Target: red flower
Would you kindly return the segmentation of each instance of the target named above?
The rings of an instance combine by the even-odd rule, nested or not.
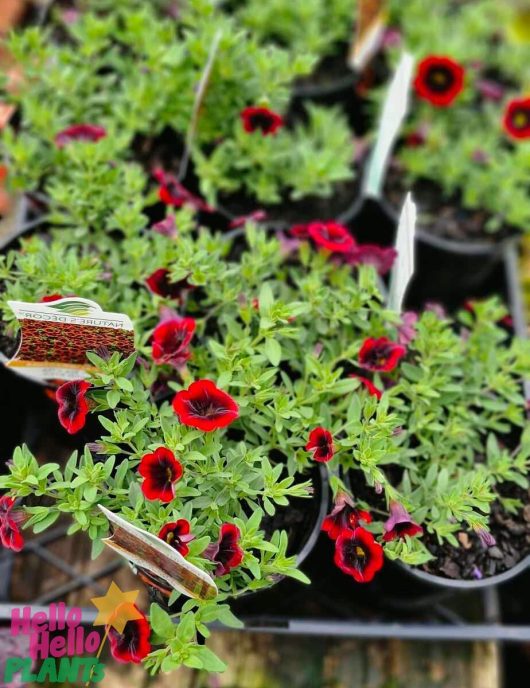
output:
[[[153,171],[153,175],[159,184],[159,188],[158,193],[160,201],[167,205],[179,208],[185,205],[189,205],[198,211],[209,212],[214,212],[214,209],[207,202],[184,187],[174,175],[167,173],[160,169]]]
[[[382,539],[386,542],[399,538],[403,539],[407,536],[411,537],[423,534],[423,529],[411,519],[410,515],[402,504],[395,501],[390,501],[390,516],[384,525],[385,532]]]
[[[189,552],[188,543],[195,539],[195,536],[190,533],[190,523],[185,519],[180,519],[175,522],[165,524],[160,531],[158,537],[169,544],[183,556],[186,556]]]
[[[356,248],[356,243],[346,227],[333,221],[325,222],[314,222],[309,225],[307,230],[309,235],[317,245],[323,247],[331,252],[346,253],[353,253]]]
[[[301,239],[301,240],[310,238],[309,229],[310,224],[298,224],[290,227],[288,231],[291,236],[297,239]]]
[[[381,371],[388,372],[393,370],[397,365],[399,361],[406,353],[405,347],[395,343],[385,337],[379,338],[370,338],[366,339],[361,348],[359,354],[359,365],[363,368],[374,371]]]
[[[143,456],[139,465],[138,470],[140,474],[144,479],[142,486],[142,491],[145,497],[150,500],[158,499],[165,503],[171,502],[174,497],[174,483],[178,481],[183,475],[183,468],[181,464],[175,457],[172,451],[165,447],[159,447],[152,453],[147,454]]]
[[[59,132],[55,137],[55,143],[58,148],[62,148],[72,142],[76,142],[80,141],[87,142],[96,142],[107,136],[106,128],[100,126],[89,124],[79,124],[77,125],[73,125]]]
[[[151,226],[152,231],[153,231],[167,237],[172,238],[176,238],[177,234],[177,230],[176,225],[175,216],[169,214],[167,217]]]
[[[226,523],[221,526],[218,542],[209,545],[204,552],[204,556],[208,559],[217,563],[215,571],[215,576],[223,576],[230,572],[230,570],[240,565],[244,556],[244,552],[238,544],[241,536],[239,529],[234,524]]]
[[[69,434],[75,434],[85,426],[86,419],[89,409],[86,397],[86,392],[92,385],[85,380],[74,380],[65,383],[58,388],[56,392],[56,400],[58,404],[58,416],[60,424],[66,429]]]
[[[191,354],[185,350],[192,339],[195,329],[195,320],[192,318],[173,318],[162,322],[154,329],[153,336],[152,353],[154,361],[158,364],[171,364],[178,368],[184,364]]]
[[[366,511],[358,509],[354,506],[353,502],[347,493],[339,493],[336,498],[334,507],[332,511],[323,521],[322,530],[326,532],[331,539],[336,540],[344,530],[353,530],[359,526],[361,520],[367,523],[372,521],[371,515]]]
[[[371,380],[363,376],[355,374],[351,374],[350,376],[358,379],[362,383],[369,393],[370,395],[374,396],[379,400],[382,396],[382,391],[374,385]]]
[[[383,275],[387,274],[392,267],[397,256],[397,251],[392,247],[384,247],[373,244],[357,245],[352,253],[348,258],[348,262],[355,265],[362,264],[373,265],[379,274]]]
[[[191,384],[187,390],[183,390],[177,393],[173,401],[173,408],[181,423],[207,432],[227,426],[237,419],[239,415],[238,405],[230,395],[221,390],[210,380],[200,380]]]
[[[317,427],[311,431],[308,442],[305,447],[306,451],[313,452],[313,459],[319,462],[328,462],[333,458],[334,452],[333,437],[329,431],[322,427]]]
[[[428,56],[419,63],[414,85],[418,97],[428,101],[436,107],[449,107],[463,89],[464,83],[464,68],[458,63],[446,56]]]
[[[120,663],[140,663],[151,651],[151,645],[149,640],[151,631],[149,623],[144,614],[134,605],[136,610],[141,614],[141,618],[127,621],[121,634],[114,627],[109,625],[108,630],[108,635],[110,642],[111,655]],[[120,610],[120,606],[116,612],[117,614]]]
[[[151,292],[163,297],[181,300],[184,292],[195,288],[195,286],[190,284],[186,278],[175,282],[169,280],[170,270],[163,268],[158,268],[146,279],[146,283]]]
[[[353,577],[358,583],[366,583],[371,581],[383,565],[384,559],[383,549],[380,544],[375,541],[373,535],[361,527],[357,527],[353,530],[343,530],[335,542],[335,551],[334,562],[342,572]]]
[[[520,140],[530,138],[530,97],[512,99],[508,104],[505,110],[502,121],[504,129],[508,135],[514,139]]]
[[[14,510],[15,500],[5,495],[0,497],[0,541],[3,547],[10,549],[16,552],[21,551],[24,545],[24,540],[19,528],[20,523],[24,520],[24,515],[20,512]]]
[[[260,130],[263,136],[272,135],[276,133],[280,128],[284,126],[284,121],[281,115],[265,107],[257,107],[251,106],[245,108],[240,114],[244,129],[248,134]]]
[[[52,302],[63,298],[62,294],[55,293],[54,294],[46,295],[41,298],[40,301],[42,303]]]

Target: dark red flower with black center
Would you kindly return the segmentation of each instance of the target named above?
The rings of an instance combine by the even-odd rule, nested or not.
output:
[[[190,523],[185,519],[180,519],[175,522],[165,524],[160,531],[158,537],[169,544],[183,556],[186,556],[189,552],[188,543],[195,539],[195,536],[190,533]]]
[[[63,298],[64,297],[60,294],[56,293],[52,294],[43,296],[40,300],[41,303],[46,303],[55,301]]]
[[[310,238],[309,229],[310,224],[297,224],[290,227],[288,231],[290,235],[294,238],[302,240],[308,239]]]
[[[151,651],[150,637],[151,631],[149,623],[145,615],[134,605],[133,605],[140,618],[127,621],[121,633],[116,630],[113,626],[109,625],[108,631],[111,653],[114,659],[121,663],[140,663]],[[122,610],[119,606],[115,613],[119,614]]]
[[[89,124],[76,124],[78,125],[73,125],[57,133],[55,137],[55,143],[58,148],[62,148],[67,145],[73,142],[96,142],[106,137],[107,133],[106,129],[100,126]]]
[[[195,330],[195,320],[192,318],[174,318],[161,322],[155,329],[153,333],[152,353],[154,361],[158,364],[170,364],[178,368],[182,366],[188,359],[190,355],[186,349],[192,338]]]
[[[185,292],[194,289],[196,285],[191,285],[186,278],[172,283],[169,278],[170,274],[170,270],[163,268],[158,268],[146,279],[146,283],[151,292],[163,297],[181,300]]]
[[[397,256],[397,251],[392,247],[385,247],[373,244],[357,245],[351,254],[347,256],[347,262],[355,265],[362,264],[373,265],[381,276],[388,273],[392,267]]]
[[[370,395],[375,396],[379,400],[382,396],[382,391],[374,385],[374,383],[369,379],[363,376],[355,374],[351,374],[350,376],[358,379],[362,384],[366,388]]]
[[[161,202],[172,207],[180,208],[186,205],[190,206],[196,210],[209,213],[216,211],[206,201],[184,187],[175,176],[160,169],[156,169],[152,174],[159,183],[158,195]]]
[[[24,544],[24,539],[19,528],[20,524],[25,520],[25,516],[21,511],[15,510],[15,500],[5,495],[0,497],[0,541],[3,547],[10,549],[16,552],[22,551]]]
[[[423,533],[423,528],[413,521],[403,505],[395,501],[390,501],[390,516],[384,525],[385,532],[382,539],[386,542],[399,538],[403,539],[407,536],[412,537]]]
[[[223,576],[230,572],[230,570],[240,565],[244,556],[244,552],[239,544],[241,534],[238,527],[230,523],[226,523],[221,526],[219,537],[217,543],[212,543],[205,549],[204,556],[208,559],[218,564],[215,570],[215,576]]]
[[[66,429],[69,434],[75,434],[85,426],[87,416],[89,409],[88,402],[86,398],[87,390],[92,386],[87,381],[81,380],[74,380],[65,383],[58,388],[56,392],[56,400],[58,404],[58,416],[60,424]]]
[[[343,530],[335,542],[335,551],[334,562],[342,572],[353,577],[358,583],[369,583],[384,564],[384,555],[382,546],[375,541],[373,535],[361,527],[350,530]]]
[[[174,483],[178,481],[183,475],[183,468],[181,464],[175,457],[174,453],[169,449],[165,447],[159,447],[153,453],[149,453],[143,456],[139,465],[138,470],[140,474],[144,479],[141,487],[144,495],[147,499],[153,500],[158,499],[165,503],[171,502],[175,496]]]
[[[414,87],[417,95],[437,107],[449,107],[464,88],[464,67],[447,56],[428,56],[419,63],[414,83]]]
[[[530,138],[530,97],[512,99],[507,105],[504,113],[502,123],[505,131],[512,139],[521,140]]]
[[[335,452],[333,442],[333,437],[329,431],[322,427],[317,427],[310,432],[309,436],[309,440],[305,447],[306,450],[313,453],[313,459],[319,462],[329,462],[333,457]]]
[[[345,529],[353,530],[359,526],[361,520],[369,524],[372,520],[371,515],[367,511],[356,508],[351,498],[345,493],[341,492],[336,496],[334,507],[330,514],[323,520],[322,530],[326,532],[331,539],[336,540]]]
[[[356,243],[346,227],[333,221],[325,222],[314,222],[309,225],[307,230],[310,237],[317,245],[331,252],[344,253],[353,253],[356,248]]]
[[[252,133],[258,130],[265,136],[275,134],[280,128],[284,126],[284,121],[281,115],[265,107],[259,107],[251,106],[245,108],[240,114],[244,130],[248,133]]]
[[[374,371],[381,371],[388,372],[393,370],[398,364],[401,358],[405,356],[407,348],[392,341],[385,337],[380,338],[369,338],[364,341],[359,353],[359,365],[363,368]]]
[[[211,380],[200,380],[191,384],[187,390],[183,390],[177,393],[173,400],[173,408],[181,423],[208,432],[227,426],[237,419],[239,415],[238,405],[230,395],[220,389]]]

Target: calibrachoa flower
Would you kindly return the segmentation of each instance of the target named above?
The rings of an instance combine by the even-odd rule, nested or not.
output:
[[[475,82],[475,86],[478,92],[487,100],[495,101],[496,102],[502,100],[504,93],[504,87],[498,82],[487,79],[479,79]]]
[[[64,297],[60,294],[56,293],[52,294],[43,296],[40,300],[41,303],[46,303],[55,301],[63,298]]]
[[[160,296],[180,300],[184,292],[195,288],[195,286],[190,284],[186,278],[172,283],[169,278],[170,270],[163,268],[158,268],[146,279],[146,283],[151,292]]]
[[[492,547],[496,545],[496,540],[494,536],[488,531],[485,528],[477,527],[474,530],[481,542],[483,546],[487,548]]]
[[[401,323],[398,327],[398,340],[399,344],[406,346],[416,337],[416,325],[418,321],[418,315],[413,311],[405,311],[401,317]]]
[[[322,530],[326,532],[331,539],[336,540],[345,529],[353,530],[359,526],[361,520],[367,523],[372,521],[371,515],[366,511],[356,508],[350,496],[344,492],[340,492],[336,497],[333,510],[323,521]]]
[[[89,124],[77,124],[64,129],[55,136],[55,143],[58,148],[62,148],[70,143],[79,141],[88,142],[96,142],[107,136],[106,128],[100,126]]]
[[[170,238],[177,238],[177,230],[176,225],[175,216],[169,214],[167,217],[160,221],[153,224],[151,227],[152,230],[157,233]]]
[[[185,205],[189,205],[198,211],[209,212],[214,212],[214,208],[201,198],[184,187],[174,175],[167,173],[160,169],[153,171],[153,175],[159,184],[159,188],[158,193],[160,201],[167,205],[179,208]]]
[[[414,87],[417,95],[437,107],[447,107],[451,105],[462,90],[464,85],[464,67],[447,56],[428,56],[419,63],[414,83]]]
[[[412,537],[423,533],[423,528],[413,521],[403,505],[395,501],[390,501],[390,516],[384,525],[385,532],[382,539],[386,542],[399,538],[403,539],[407,536]]]
[[[359,352],[359,365],[363,368],[374,371],[382,371],[387,372],[391,371],[398,365],[399,361],[406,353],[405,347],[394,342],[385,337],[379,338],[369,338],[365,340]]]
[[[506,108],[503,117],[503,127],[507,134],[514,139],[520,140],[530,138],[530,97],[510,100]]]
[[[248,133],[252,133],[258,130],[265,136],[275,134],[285,124],[282,116],[266,107],[262,107],[248,106],[240,114],[244,130]]]
[[[227,426],[237,419],[239,415],[239,409],[237,404],[231,396],[217,387],[214,382],[206,379],[193,382],[187,390],[183,390],[177,393],[173,401],[173,408],[181,423],[208,432]]]
[[[381,276],[388,273],[392,267],[397,256],[397,251],[392,247],[385,247],[374,244],[358,244],[347,258],[347,262],[354,265],[361,264],[373,265]]]
[[[343,253],[353,253],[356,248],[356,243],[346,227],[333,221],[325,222],[314,222],[309,225],[307,231],[311,239],[319,246],[332,252]]]
[[[15,500],[5,495],[0,497],[0,541],[3,547],[10,549],[16,552],[21,551],[24,545],[24,540],[19,528],[20,523],[24,520],[24,516],[22,512],[14,511]]]
[[[309,228],[309,224],[298,224],[290,227],[288,231],[291,236],[297,239],[310,239]]]
[[[141,488],[143,493],[146,498],[151,500],[158,499],[165,503],[171,502],[175,495],[174,488],[174,483],[178,481],[183,475],[183,468],[181,464],[175,457],[174,453],[169,449],[165,447],[159,447],[153,453],[149,453],[143,456],[139,465],[138,470],[139,474],[144,478]]]
[[[204,556],[208,559],[218,564],[215,570],[215,576],[222,576],[230,572],[230,570],[240,565],[244,556],[244,552],[239,545],[241,534],[238,527],[230,523],[226,523],[221,526],[219,537],[217,543],[211,543],[204,552]]]
[[[108,634],[110,645],[111,653],[114,659],[121,663],[140,663],[151,651],[151,645],[149,640],[151,632],[150,626],[146,616],[135,607],[136,611],[141,614],[141,618],[127,621],[125,625],[122,633],[120,633],[112,626],[108,626]]]
[[[333,437],[329,431],[322,427],[317,427],[310,432],[309,436],[309,440],[305,447],[306,450],[313,453],[313,459],[319,462],[328,462],[333,458],[334,452]]]
[[[229,224],[230,228],[237,228],[243,226],[249,222],[260,222],[266,219],[267,214],[264,210],[258,209],[248,214],[235,217],[231,220]]]
[[[342,572],[353,577],[357,582],[362,583],[370,582],[378,571],[382,568],[384,560],[383,548],[375,540],[372,534],[361,527],[350,530],[343,530],[335,542],[335,551],[334,562],[340,568]]]
[[[184,318],[173,318],[162,322],[155,328],[152,338],[152,353],[154,361],[158,364],[170,364],[180,368],[188,359],[190,355],[186,349],[192,338],[195,330],[195,319],[186,317]]]
[[[60,424],[66,429],[69,434],[75,434],[84,427],[89,409],[86,397],[86,392],[91,386],[89,382],[82,380],[73,380],[65,383],[58,388],[56,392],[56,400],[58,404],[58,416]]]
[[[382,391],[374,385],[374,383],[369,379],[363,376],[355,374],[351,374],[350,376],[358,379],[362,384],[366,388],[370,395],[375,396],[378,400],[381,399]]]
[[[188,543],[195,539],[195,536],[190,533],[190,523],[185,519],[179,519],[175,522],[171,522],[164,525],[160,531],[158,537],[169,544],[183,556],[186,556],[189,552]]]

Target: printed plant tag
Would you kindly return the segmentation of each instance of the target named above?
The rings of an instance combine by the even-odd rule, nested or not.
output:
[[[86,352],[103,348],[111,352],[118,351],[125,357],[134,352],[134,331],[132,321],[125,314],[104,312],[98,304],[90,300],[76,297],[67,297],[45,303],[30,303],[14,301],[8,303],[21,325],[21,339],[18,350],[5,365],[18,373],[35,381],[46,383],[87,378],[94,369],[86,357]]]
[[[386,20],[386,4],[385,0],[358,0],[358,10],[357,15],[355,37],[350,49],[348,63],[351,68],[356,71],[362,71],[379,49],[382,41]]]
[[[400,312],[402,308],[403,299],[407,288],[414,271],[414,251],[415,233],[417,210],[409,191],[406,197],[400,216],[395,247],[398,255],[391,275],[388,302],[389,309]]]
[[[364,195],[376,198],[380,197],[382,184],[392,149],[400,128],[408,109],[410,87],[414,62],[412,56],[407,53],[403,53],[391,83],[385,100],[377,137],[368,165],[364,188]]]

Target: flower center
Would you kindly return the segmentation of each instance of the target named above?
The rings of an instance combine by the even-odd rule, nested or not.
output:
[[[272,118],[268,114],[264,113],[256,113],[250,116],[250,120],[251,124],[254,129],[259,129],[263,131],[267,131],[270,127],[272,122]]]
[[[518,129],[523,129],[530,125],[530,112],[527,110],[518,110],[514,115],[512,121],[514,126]]]
[[[434,92],[442,93],[449,89],[452,86],[454,79],[452,72],[446,67],[439,66],[429,69],[426,80],[428,85]]]

